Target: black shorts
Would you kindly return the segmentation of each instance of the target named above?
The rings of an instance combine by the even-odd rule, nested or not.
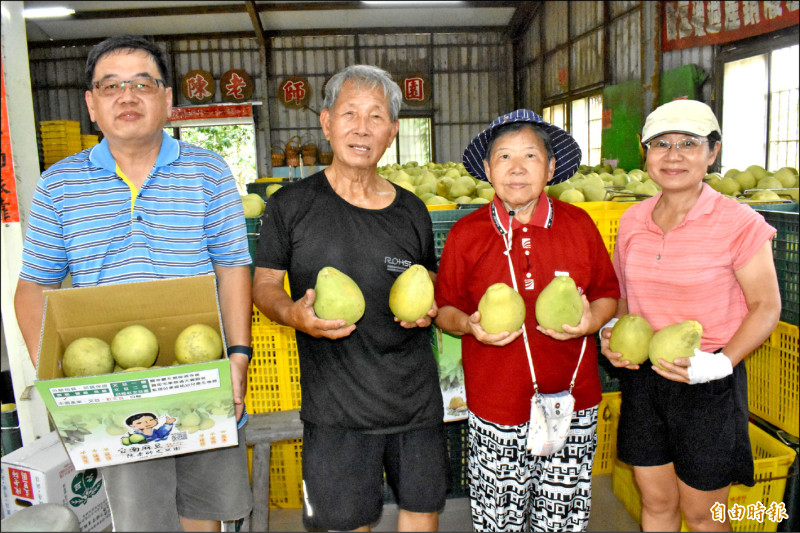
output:
[[[413,512],[428,513],[441,511],[445,504],[449,464],[444,425],[394,434],[369,434],[353,430],[323,426],[304,422],[303,451],[302,463],[304,491],[303,521],[306,529],[339,530],[350,530],[375,523],[380,519],[383,506],[383,477],[385,469],[387,481],[394,492],[399,508]]]
[[[637,370],[621,372],[620,385],[622,400],[617,439],[618,459],[633,466],[655,466],[673,463],[677,477],[693,489],[708,491],[720,489],[732,483],[741,483],[753,487],[754,466],[749,437],[746,368],[743,362],[735,366],[732,376],[702,384],[691,385],[664,379],[651,369],[651,362],[646,362]]]

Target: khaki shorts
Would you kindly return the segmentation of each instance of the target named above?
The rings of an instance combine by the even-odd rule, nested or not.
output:
[[[238,430],[239,446],[225,448],[101,468],[102,474],[111,509],[114,531],[182,531],[178,516],[200,520],[237,520],[248,515],[252,508],[252,496],[249,479],[244,427]]]

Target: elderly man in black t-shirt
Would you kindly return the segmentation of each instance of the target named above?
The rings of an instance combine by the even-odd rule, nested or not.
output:
[[[431,220],[422,201],[410,192],[387,181],[377,173],[377,163],[398,134],[401,91],[385,70],[358,64],[341,71],[329,80],[319,122],[334,151],[333,163],[323,171],[278,190],[267,204],[255,260],[254,303],[268,318],[297,329],[303,399],[301,417],[304,423],[303,468],[304,492],[304,523],[307,528],[335,530],[367,530],[381,517],[383,472],[395,493],[399,505],[398,531],[436,531],[439,511],[444,507],[448,462],[443,424],[443,404],[428,329],[437,311],[435,302],[427,316],[411,324],[395,318],[389,307],[389,293],[394,280],[411,264],[422,264],[435,279],[436,261]],[[359,286],[367,303],[364,315],[356,324],[345,326],[345,321],[318,319],[314,311],[316,273],[328,265],[350,276]],[[294,301],[285,293],[282,282],[287,271]]]

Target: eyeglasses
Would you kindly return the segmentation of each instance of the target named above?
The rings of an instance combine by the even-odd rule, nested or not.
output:
[[[656,140],[644,143],[648,150],[656,154],[667,154],[674,145],[677,150],[687,153],[693,153],[699,150],[702,144],[708,143],[708,140],[702,140],[695,138],[684,138],[674,143],[661,139]]]
[[[121,95],[127,86],[133,92],[143,96],[153,95],[158,91],[160,86],[166,86],[163,80],[146,76],[141,76],[130,80],[106,79],[98,81],[92,83],[93,87],[98,90],[98,94],[102,97],[115,97]]]

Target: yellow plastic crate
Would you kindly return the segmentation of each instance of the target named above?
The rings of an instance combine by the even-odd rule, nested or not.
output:
[[[748,383],[748,402],[750,412],[796,437],[800,436],[800,355],[798,355],[798,327],[784,322],[780,322],[768,339],[745,360]]]
[[[777,531],[778,522],[770,521],[765,514],[763,521],[747,518],[748,506],[755,505],[759,502],[768,510],[772,504],[781,504],[783,500],[787,474],[795,458],[795,451],[782,443],[763,430],[751,423],[749,429],[754,462],[755,484],[752,488],[737,484],[731,487],[726,508],[726,512],[735,506],[740,506],[744,511],[742,520],[731,520],[732,531],[767,532]],[[612,490],[632,517],[641,525],[641,494],[635,482],[632,467],[619,461],[615,461],[612,473]],[[681,531],[688,531],[684,520]]]
[[[623,202],[603,201],[601,202],[581,202],[573,204],[587,211],[595,223],[602,237],[611,258],[613,258],[613,254],[619,226],[619,221],[623,213],[635,203],[633,202]]]
[[[252,337],[253,357],[248,370],[248,389],[245,401],[249,412],[260,413],[288,410],[300,408],[301,400],[299,358],[294,329],[280,325],[270,320],[254,307],[253,314]]]
[[[303,498],[302,485],[302,439],[296,439],[272,443],[271,447],[269,472],[270,478],[270,508],[298,509],[302,507]],[[252,481],[252,461],[253,447],[249,446],[247,451],[248,457],[248,467]]]
[[[593,475],[611,473],[616,457],[616,440],[621,400],[621,392],[611,392],[602,394],[603,397],[598,407],[597,440],[597,444],[592,472]]]

